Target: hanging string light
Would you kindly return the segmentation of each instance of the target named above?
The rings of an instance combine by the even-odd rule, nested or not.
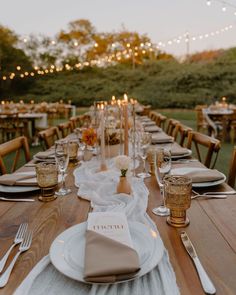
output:
[[[149,54],[159,54],[160,50],[170,46],[178,45],[181,43],[187,43],[190,41],[194,41],[194,42],[205,39],[211,37],[216,37],[220,34],[225,33],[232,29],[234,26],[231,24],[215,31],[212,31],[207,33],[195,35],[192,36],[188,33],[183,34],[165,41],[160,41],[156,44],[150,42],[142,43],[138,46],[137,45],[132,49],[130,43],[126,43],[125,48],[108,55],[97,60],[85,61],[81,63],[78,63],[73,66],[66,64],[63,66],[50,65],[48,68],[41,68],[37,66],[34,66],[34,70],[30,71],[24,71],[20,65],[16,65],[16,73],[12,72],[8,74],[3,75],[0,79],[6,82],[8,79],[12,80],[16,78],[29,78],[51,74],[59,72],[83,69],[83,67],[90,66],[106,66],[106,65],[119,62],[123,59],[128,59],[140,56],[145,56]],[[112,42],[111,48],[115,49],[116,45]],[[93,47],[97,48],[99,46],[96,42]],[[50,42],[55,42],[54,40]]]
[[[212,6],[213,1],[214,2],[217,2],[221,4],[222,8],[221,7],[222,12],[226,12],[227,10],[227,8],[231,8],[235,10],[236,10],[236,5],[231,3],[227,1],[219,0],[207,0],[206,3],[207,6]],[[236,15],[236,11],[234,11],[234,15]]]

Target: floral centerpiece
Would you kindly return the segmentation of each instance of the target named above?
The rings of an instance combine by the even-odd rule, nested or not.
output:
[[[116,168],[120,170],[121,174],[120,176],[120,180],[117,186],[117,193],[120,193],[131,194],[131,187],[126,177],[127,172],[128,172],[131,160],[131,158],[127,156],[123,155],[116,157],[115,162]]]
[[[85,143],[86,146],[94,146],[97,141],[97,136],[96,132],[93,128],[89,128],[84,130],[83,129],[82,136],[82,142]]]
[[[84,159],[85,161],[89,161],[92,157],[93,155],[92,151],[88,149],[88,146],[93,147],[97,141],[97,136],[96,132],[93,128],[89,128],[84,130],[83,129],[82,136],[82,141],[85,145],[84,155]]]

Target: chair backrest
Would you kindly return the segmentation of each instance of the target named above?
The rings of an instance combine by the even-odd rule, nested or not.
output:
[[[206,106],[208,105],[197,105],[195,108],[197,120],[197,130],[198,130],[206,124],[205,118],[204,118],[202,110],[208,107]]]
[[[181,124],[177,124],[173,132],[173,136],[175,141],[179,141],[177,142],[182,146],[184,146],[185,140],[188,136],[188,133],[193,130],[193,129],[187,126],[180,123]]]
[[[69,135],[69,134],[73,132],[73,128],[74,129],[71,121],[67,121],[69,122],[59,124],[58,127],[61,132],[63,138],[64,138]]]
[[[195,148],[199,161],[203,163],[206,167],[210,168],[214,168],[218,155],[219,151],[221,147],[220,141],[214,138],[198,132],[194,131],[189,131],[188,136],[187,145],[186,147],[193,150],[193,146],[194,144]],[[204,157],[203,155],[204,153],[201,147],[205,147],[206,148],[206,152],[205,159],[203,159]],[[215,155],[215,159],[212,163],[212,158],[214,154]]]
[[[233,188],[235,186],[236,172],[236,146],[234,146],[234,147],[231,160],[230,165],[228,177],[228,181],[227,181],[229,185]]]
[[[3,160],[4,157],[14,152],[15,152],[15,156],[13,162],[10,172],[14,172],[17,168],[17,164],[20,158],[20,154],[21,150],[23,150],[25,158],[26,163],[27,162],[31,160],[29,146],[27,138],[25,136],[21,136],[14,139],[4,143],[0,145],[0,171],[2,174],[6,174],[7,170]]]
[[[162,115],[163,114],[157,113],[153,111],[154,112],[150,112],[150,118],[155,122],[157,126],[162,128],[163,129],[164,129],[166,120],[167,120],[167,117]]]
[[[206,123],[208,126],[208,130],[211,136],[215,137],[216,139],[218,136],[218,130],[217,126],[211,118],[210,118],[205,109],[202,109],[202,113],[203,117],[204,118]]]
[[[72,117],[71,116],[70,121],[72,125],[73,129],[75,129],[82,126],[83,118],[83,116],[81,115],[79,116]]]
[[[168,121],[167,130],[166,128],[166,133],[171,136],[175,135],[174,134],[174,130],[177,125],[181,123],[177,120],[173,119],[169,119]]]
[[[44,144],[45,148],[45,149],[49,149],[52,145],[53,146],[55,141],[59,139],[60,139],[60,135],[59,131],[57,127],[51,127],[43,131],[39,132],[39,136],[40,140],[42,140]]]

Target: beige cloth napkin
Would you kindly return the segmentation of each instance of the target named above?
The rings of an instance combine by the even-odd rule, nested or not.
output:
[[[152,143],[172,143],[174,141],[173,137],[170,136],[163,132],[161,132],[159,133],[153,134],[152,137]]]
[[[190,172],[185,174],[185,176],[192,178],[192,182],[195,183],[201,183],[215,181],[220,180],[224,178],[223,176],[218,170],[214,169],[203,169],[200,171],[198,170]]]
[[[150,132],[151,133],[163,131],[162,130],[160,127],[156,126],[148,126],[144,128],[145,130],[145,132]]]
[[[187,154],[189,151],[187,148],[184,148],[180,146],[177,144],[173,144],[171,148],[171,155],[174,156],[179,156]]]
[[[90,230],[87,230],[86,235],[85,257],[84,272],[84,279],[89,282],[106,283],[113,283],[119,280],[127,279],[133,277],[140,269],[139,262],[139,258],[137,252],[133,249],[121,243]]]
[[[33,172],[29,174],[15,173],[11,174],[7,174],[0,176],[0,184],[5,185],[11,186],[15,185],[24,186],[36,186],[38,185],[35,176],[36,178],[36,174],[37,173]],[[32,181],[28,181],[31,179],[32,179]],[[23,181],[24,180],[26,181]]]
[[[144,122],[143,125],[146,129],[146,127],[156,126],[156,123],[152,121],[148,121],[150,122]]]

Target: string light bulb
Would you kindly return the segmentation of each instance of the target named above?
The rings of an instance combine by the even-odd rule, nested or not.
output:
[[[209,0],[206,2],[207,6],[211,6],[211,1]]]
[[[226,7],[225,4],[222,8],[222,12],[226,12]]]

